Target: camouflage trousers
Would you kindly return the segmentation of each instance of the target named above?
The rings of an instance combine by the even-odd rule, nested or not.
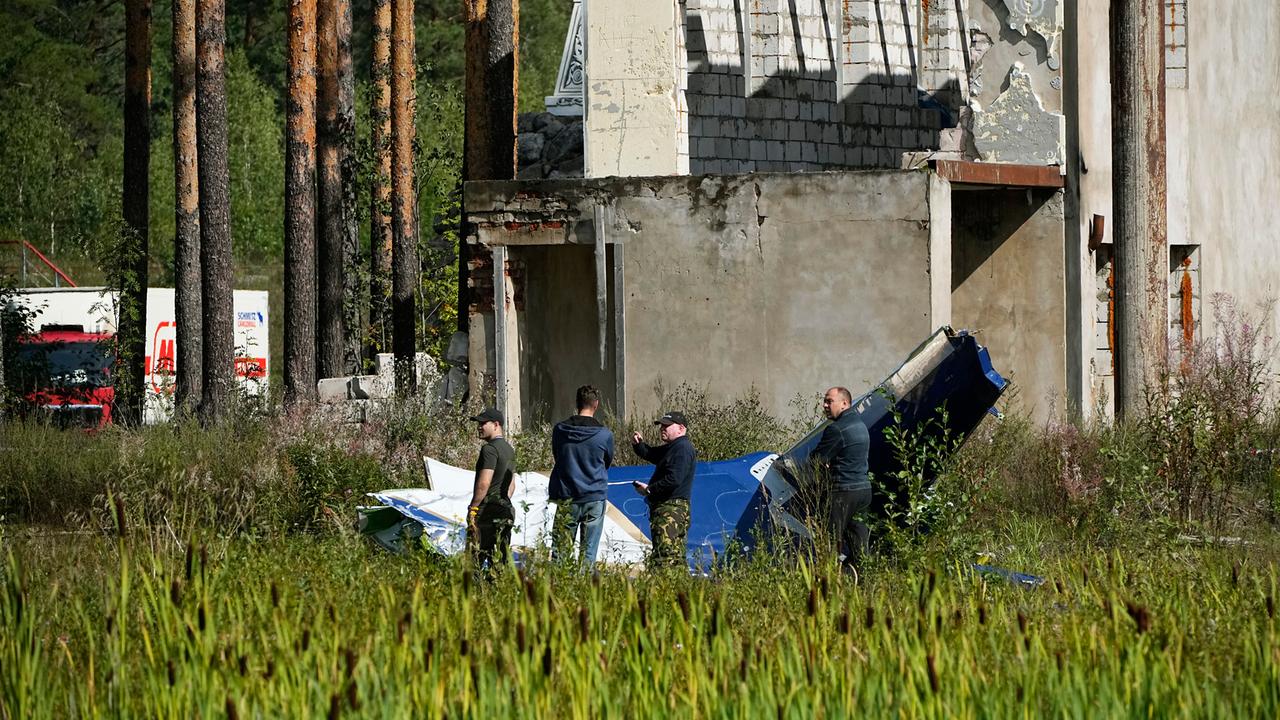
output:
[[[653,568],[666,567],[678,567],[684,565],[686,556],[687,538],[691,521],[689,500],[685,499],[671,499],[649,506],[652,548],[649,566]]]

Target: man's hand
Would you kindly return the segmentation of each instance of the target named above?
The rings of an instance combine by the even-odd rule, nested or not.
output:
[[[642,434],[638,431],[633,431],[632,436],[633,444],[639,444],[643,442],[643,438]]]
[[[640,495],[644,496],[648,496],[649,492],[649,488],[648,484],[638,481],[633,481],[633,486]]]

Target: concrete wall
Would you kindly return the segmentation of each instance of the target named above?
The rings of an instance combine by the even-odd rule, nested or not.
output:
[[[1181,322],[1184,276],[1191,279],[1192,336],[1208,341],[1221,333],[1213,314],[1214,295],[1228,294],[1242,310],[1263,317],[1264,333],[1275,338],[1280,332],[1280,316],[1266,305],[1280,297],[1280,205],[1275,199],[1280,190],[1272,160],[1280,151],[1280,117],[1274,112],[1280,81],[1273,69],[1280,66],[1280,4],[1237,1],[1165,0],[1168,223],[1171,259],[1190,263],[1170,268],[1171,341],[1186,336]],[[1080,252],[1083,278],[1079,300],[1085,323],[1097,328],[1084,334],[1084,410],[1098,406],[1105,418],[1111,411],[1111,372],[1109,287],[1112,208],[1111,142],[1107,19],[1109,0],[1071,0],[1067,13],[1077,23],[1067,45],[1077,50],[1068,56],[1068,115],[1073,116],[1072,153],[1080,162],[1071,168],[1067,206],[1068,251]],[[1108,219],[1101,250],[1094,254],[1084,248],[1093,213]]]
[[[1013,409],[1024,411],[1039,421],[1063,414],[1067,406],[1066,327],[1067,281],[1063,259],[1063,197],[1061,191],[987,190],[955,191],[952,200],[952,324],[980,330],[980,341],[992,348],[994,365],[1012,384]]]
[[[1070,410],[1083,419],[1091,418],[1100,405],[1109,404],[1110,384],[1101,378],[1111,376],[1109,288],[1105,282],[1110,273],[1101,256],[1088,246],[1095,215],[1102,218],[1099,241],[1109,248],[1113,219],[1111,196],[1112,185],[1110,131],[1109,0],[1070,0],[1066,4],[1064,71],[1064,109],[1067,120],[1067,185],[1064,198],[1064,260],[1068,279],[1067,334],[1067,380]]]
[[[682,127],[686,120],[681,111],[680,85],[683,81],[683,37],[679,30],[677,0],[589,0],[584,4],[585,130],[584,172],[587,177],[672,174],[688,172],[687,160],[681,166],[682,144],[687,148],[687,139],[682,140]]]
[[[690,383],[721,399],[737,397],[755,385],[770,410],[785,417],[793,397],[814,395],[832,384],[845,384],[857,392],[878,383],[936,326],[949,321],[951,259],[933,228],[950,226],[949,188],[928,173],[899,171],[490,183],[468,184],[466,215],[478,231],[469,241],[506,247],[518,318],[520,411],[528,419],[563,415],[576,385],[592,381],[605,390],[607,407],[641,418],[657,410],[659,389]],[[609,362],[600,370],[595,252],[598,231],[609,255],[601,265],[619,270],[607,283],[606,337]],[[493,324],[480,309],[471,326],[486,331],[472,342],[471,369],[479,376],[496,377]],[[612,324],[621,315],[621,335]]]
[[[658,388],[690,382],[721,398],[738,396],[754,384],[771,410],[784,417],[796,395],[814,396],[830,385],[843,384],[860,393],[882,380],[935,325],[930,308],[930,284],[928,175],[923,173],[841,173],[802,175],[769,175],[705,178],[694,188],[664,198],[620,198],[617,211],[640,229],[626,239],[627,407],[640,415],[658,409]]]
[[[1201,268],[1204,296],[1211,299],[1215,293],[1230,293],[1245,310],[1280,299],[1280,187],[1275,160],[1280,157],[1280,115],[1276,112],[1280,88],[1280,4],[1227,0],[1212,3],[1194,0],[1187,3],[1188,69],[1189,171],[1189,242],[1201,245]],[[1264,323],[1270,337],[1280,337],[1280,317],[1272,310]],[[1221,331],[1206,308],[1202,337],[1210,337]]]
[[[615,367],[610,353],[602,369],[599,354],[600,333],[597,312],[593,247],[588,245],[515,246],[509,249],[509,257],[520,276],[523,302],[518,310],[520,378],[520,401],[525,425],[566,417],[573,412],[576,387],[592,383],[604,392],[606,409],[614,407]],[[607,314],[604,328],[606,344],[613,344],[612,314]]]

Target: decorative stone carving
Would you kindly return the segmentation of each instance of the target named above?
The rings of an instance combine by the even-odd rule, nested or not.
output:
[[[560,116],[583,116],[584,78],[582,0],[574,0],[570,21],[557,78],[556,88],[553,95],[545,98],[545,104],[547,111]]]

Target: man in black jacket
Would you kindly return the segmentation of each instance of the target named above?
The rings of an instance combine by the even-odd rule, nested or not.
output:
[[[612,462],[615,447],[612,432],[594,417],[600,405],[600,392],[594,387],[586,384],[576,391],[576,414],[557,424],[552,432],[552,449],[554,464],[551,474],[548,495],[550,500],[557,505],[552,530],[552,551],[554,560],[562,561],[572,556],[575,537],[579,537],[579,562],[587,570],[594,565],[603,528],[608,482],[607,472]]]
[[[690,501],[696,462],[696,452],[687,434],[687,420],[681,412],[668,412],[654,423],[661,426],[661,437],[665,444],[655,447],[648,446],[639,432],[633,432],[633,451],[639,457],[657,466],[649,483],[634,482],[637,492],[646,497],[649,510],[652,544],[651,567],[671,567],[680,565],[685,561],[687,540],[690,524]]]
[[[852,408],[852,395],[845,387],[832,387],[825,393],[823,401],[824,414],[831,419],[810,457],[830,491],[828,530],[838,552],[842,549],[846,566],[855,567],[867,548],[870,528],[861,520],[861,515],[870,505],[872,494],[868,473],[869,431]]]

